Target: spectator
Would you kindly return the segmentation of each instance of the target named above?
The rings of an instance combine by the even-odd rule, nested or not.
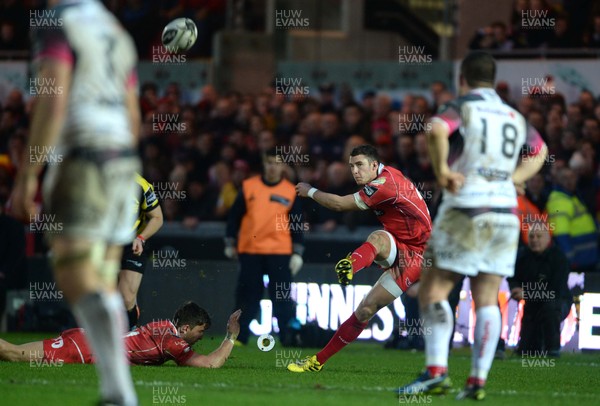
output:
[[[149,113],[153,111],[157,108],[158,102],[158,91],[157,87],[155,83],[145,83],[141,86],[140,107],[142,112],[142,116],[145,117]]]
[[[554,29],[552,33],[547,42],[548,48],[558,48],[562,49],[578,47],[582,45],[579,39],[573,35],[569,26],[569,19],[564,15],[556,17],[555,22]]]
[[[546,45],[552,36],[552,27],[551,22],[556,21],[555,15],[547,4],[546,0],[530,0],[530,5],[527,10],[528,14],[522,17],[526,25],[522,27],[525,32],[527,48],[537,48]]]
[[[300,116],[299,109],[297,104],[292,102],[287,102],[283,104],[281,110],[280,119],[275,131],[276,138],[283,143],[287,143],[292,135],[298,131],[300,120]]]
[[[350,103],[343,108],[343,120],[341,133],[344,138],[347,138],[352,135],[359,135],[366,139],[370,139],[370,129],[368,124],[365,119],[365,115],[362,108],[357,103]]]
[[[518,108],[511,98],[510,93],[510,88],[508,83],[504,81],[498,81],[496,85],[496,91],[500,98],[507,104],[516,109]]]
[[[444,104],[447,101],[442,99],[448,90],[446,85],[443,81],[437,80],[430,84],[431,97],[433,101],[432,111],[437,112],[438,107]]]
[[[514,48],[514,43],[509,37],[506,25],[500,21],[495,21],[490,26],[479,29],[471,41],[470,45],[470,49],[478,50],[479,49],[503,51],[508,51]]]
[[[592,23],[592,27],[589,34],[586,37],[585,43],[587,47],[594,48],[600,48],[600,15],[594,15]]]
[[[319,86],[320,98],[320,104],[319,111],[322,113],[332,113],[336,112],[335,99],[335,86],[331,83],[327,83]]]
[[[555,189],[550,193],[546,208],[549,218],[550,225],[555,241],[566,256],[573,271],[580,272],[594,269],[598,258],[597,235],[597,229],[592,215],[576,194],[577,176],[571,168],[562,168],[557,172]]]
[[[552,244],[549,230],[546,224],[533,224],[529,232],[529,242],[522,255],[517,259],[514,276],[508,279],[512,298],[518,301],[525,300],[518,351],[524,355],[531,356],[545,351],[550,357],[558,357],[560,349],[560,323],[568,315],[572,302],[567,283],[569,271],[569,264],[565,255],[559,248]]]
[[[583,115],[581,106],[577,103],[570,103],[567,108],[567,126],[573,128],[580,128],[582,124],[583,120]]]
[[[391,111],[392,100],[390,96],[386,94],[380,94],[375,97],[373,108],[373,115],[371,125],[371,132],[374,133],[380,131],[390,134],[392,133],[392,129],[389,122],[389,115]],[[408,108],[412,107],[412,99],[411,102],[411,106]]]
[[[532,177],[526,182],[526,186],[525,195],[530,202],[535,205],[540,212],[545,210],[549,194],[544,177],[543,173],[538,173]]]
[[[591,116],[594,114],[595,102],[593,93],[591,91],[584,89],[580,93],[578,102],[581,108],[581,111],[584,116]]]
[[[214,220],[214,210],[218,197],[217,193],[213,188],[209,188],[205,183],[198,179],[192,178],[187,184],[187,193],[186,198],[181,204],[181,209],[182,225],[186,228],[195,229],[200,222]]]
[[[0,22],[0,49],[9,51],[10,50],[24,49],[23,43],[19,39],[16,35],[16,31],[15,24],[10,21],[5,20]]]
[[[313,140],[311,147],[311,151],[314,156],[324,160],[329,163],[334,161],[341,160],[344,147],[344,141],[341,136],[340,132],[338,116],[334,113],[324,113],[321,117],[321,130],[322,138],[317,140]]]
[[[414,139],[409,135],[402,135],[397,138],[396,142],[397,164],[397,168],[406,174],[417,171],[417,163],[415,154],[414,143]]]

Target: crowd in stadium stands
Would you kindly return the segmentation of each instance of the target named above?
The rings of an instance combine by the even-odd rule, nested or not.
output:
[[[499,51],[509,51],[513,49],[547,48],[551,49],[586,48],[600,48],[600,3],[584,0],[576,1],[514,0],[509,24],[499,20],[479,29],[472,38],[470,45],[470,49],[481,49]]]
[[[260,171],[261,152],[278,145],[290,167],[288,175],[292,181],[306,181],[319,188],[340,194],[351,192],[356,188],[347,166],[349,152],[354,146],[369,142],[376,145],[384,163],[398,167],[418,185],[434,216],[440,192],[436,185],[428,156],[425,133],[426,120],[440,105],[454,97],[442,82],[433,82],[430,88],[430,98],[410,93],[401,100],[394,100],[385,92],[366,92],[356,101],[348,88],[325,84],[308,95],[283,96],[282,87],[269,86],[258,94],[244,95],[234,91],[219,94],[210,84],[202,88],[200,100],[196,105],[182,104],[182,90],[173,82],[161,93],[153,82],[141,84],[140,99],[143,121],[139,148],[144,162],[143,176],[162,193],[165,221],[182,221],[185,226],[192,229],[202,222],[217,219],[224,220],[243,179]],[[551,191],[563,179],[575,177],[576,196],[595,220],[600,218],[599,170],[600,140],[600,103],[597,96],[584,89],[576,102],[566,103],[563,95],[533,92],[526,96],[510,94],[509,83],[498,82],[497,91],[506,102],[516,107],[543,136],[551,151],[542,175],[528,182],[527,198],[543,212]],[[32,100],[27,101],[19,90],[13,90],[4,100],[0,100],[0,203],[6,203],[27,135],[29,113]],[[145,18],[161,18],[166,20],[191,10],[201,10],[189,16],[197,20],[223,11],[223,2],[218,0],[161,1],[160,13],[149,12],[144,1],[125,2],[116,0],[108,2],[134,34],[147,24]],[[553,30],[519,30],[521,11],[548,8],[543,0],[516,1],[509,37],[497,32],[504,30],[498,23],[491,31],[495,38],[508,38],[490,46],[483,37],[474,42],[478,47],[507,48],[506,41],[512,41],[512,46],[537,46],[554,43]],[[562,16],[569,12],[571,20],[570,38],[581,38],[580,44],[600,46],[600,14],[591,14],[591,6],[578,9],[566,2],[562,10],[549,9],[559,27]],[[315,230],[332,231],[341,223],[350,227],[378,224],[370,213],[333,213],[307,201],[305,208],[306,218]],[[22,2],[1,0],[2,42],[10,37],[6,21],[18,33],[27,28],[27,23],[20,20],[23,8],[39,6],[39,1]],[[149,46],[142,41],[138,45],[143,56]],[[559,177],[560,168],[572,168],[572,172]],[[546,87],[553,87],[552,77],[547,77]],[[20,33],[13,38],[28,38]],[[591,15],[593,24],[588,30]]]
[[[353,191],[355,187],[346,164],[351,147],[365,143],[375,144],[384,163],[397,167],[416,183],[434,213],[439,194],[426,150],[425,122],[437,106],[451,99],[452,95],[440,81],[431,84],[431,103],[421,95],[407,95],[401,100],[394,100],[384,92],[365,92],[359,100],[338,100],[333,85],[322,85],[318,94],[288,98],[272,86],[255,95],[244,95],[234,91],[220,94],[210,85],[203,87],[199,104],[182,106],[178,85],[170,84],[162,95],[154,84],[142,84],[140,98],[143,121],[140,140],[140,150],[144,165],[144,177],[158,189],[169,192],[162,203],[166,221],[182,221],[190,229],[204,221],[224,219],[244,178],[260,171],[261,152],[279,146],[290,167],[288,176],[293,181],[306,181],[322,189],[342,194]],[[597,219],[600,212],[599,174],[598,167],[600,148],[600,104],[595,95],[585,90],[581,92],[577,101],[567,104],[561,94],[532,95],[514,98],[509,93],[508,83],[500,82],[497,86],[499,94],[510,104],[515,106],[543,136],[550,149],[550,154],[541,178],[528,189],[529,198],[543,211],[560,168],[570,167],[576,177],[577,195],[587,210]],[[20,91],[14,89],[2,103],[0,127],[0,200],[6,202],[27,134],[30,102],[26,103]],[[311,206],[309,200],[305,209],[309,223],[323,230],[333,230],[338,225],[376,224],[374,219],[363,213],[348,216]],[[172,198],[177,191],[184,191],[185,198]],[[552,86],[551,77],[547,85]]]

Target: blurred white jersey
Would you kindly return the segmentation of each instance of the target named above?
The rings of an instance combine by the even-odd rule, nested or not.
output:
[[[98,0],[72,0],[61,2],[58,6],[47,11],[47,18],[61,22],[57,24],[42,24],[34,30],[34,46],[33,61],[35,69],[41,61],[48,59],[60,60],[71,64],[73,70],[69,96],[67,119],[58,143],[59,147],[69,149],[77,146],[104,149],[134,148],[134,139],[131,131],[125,97],[127,89],[132,86],[137,86],[137,77],[135,71],[137,56],[133,41],[117,20]]]
[[[450,142],[449,165],[452,171],[461,172],[465,177],[464,186],[455,194],[444,190],[443,200],[445,207],[471,208],[484,207],[511,208],[517,205],[516,192],[512,179],[512,175],[521,157],[536,155],[544,144],[538,132],[530,126],[519,112],[503,102],[492,88],[479,88],[473,90],[468,94],[444,105],[432,120],[446,124],[450,131]]]

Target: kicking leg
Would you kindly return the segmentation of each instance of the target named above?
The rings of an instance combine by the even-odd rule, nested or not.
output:
[[[396,256],[397,251],[395,243],[392,244],[392,237],[385,231],[379,230],[370,234],[367,239],[363,244],[351,253],[349,257],[341,260],[337,263],[335,268],[338,275],[338,279],[341,284],[346,285],[352,280],[354,274],[362,269],[371,265],[375,260],[380,261],[390,261],[386,266],[391,266]]]
[[[295,364],[288,365],[288,370],[295,372],[319,371],[327,360],[357,338],[368,324],[368,321],[382,308],[393,302],[397,296],[393,295],[378,282],[363,299],[355,311],[338,329],[327,345],[317,354]]]
[[[392,249],[389,237],[385,231],[378,230],[371,233],[363,244],[350,254],[350,258],[353,264],[353,272],[355,273],[362,269],[371,265],[376,260],[383,260],[387,259]]]

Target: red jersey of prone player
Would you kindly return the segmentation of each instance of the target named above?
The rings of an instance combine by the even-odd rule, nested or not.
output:
[[[127,334],[124,338],[129,360],[132,364],[145,365],[160,365],[170,360],[174,360],[179,365],[183,365],[194,353],[188,343],[177,335],[177,328],[169,320],[161,320],[144,325]],[[84,329],[75,328],[64,331],[58,338],[43,340],[44,358],[50,361],[61,361],[65,363],[94,363],[93,356],[86,341]]]
[[[360,191],[353,194],[358,207],[363,210],[371,209],[378,218],[390,238],[391,247],[390,256],[384,261],[374,261],[385,269],[396,266],[400,267],[402,274],[396,281],[399,287],[404,291],[419,279],[420,275],[425,245],[430,235],[432,228],[431,218],[425,201],[414,184],[397,169],[380,164],[378,171],[378,177],[364,186]]]

